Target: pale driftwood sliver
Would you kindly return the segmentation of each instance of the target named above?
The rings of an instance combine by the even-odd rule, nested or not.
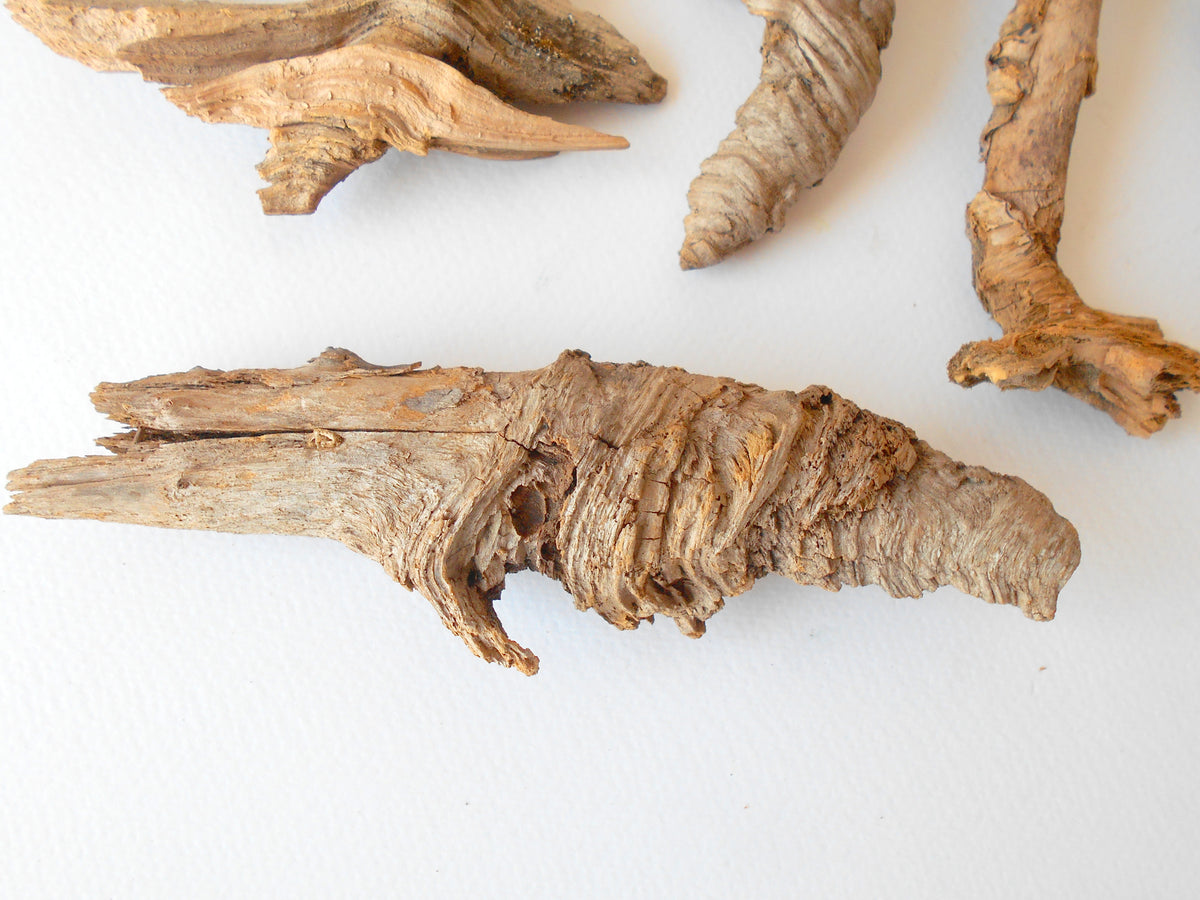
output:
[[[1149,436],[1181,413],[1176,391],[1200,391],[1200,353],[1166,339],[1156,320],[1109,313],[1086,306],[1056,260],[1063,217],[1068,163],[1079,107],[1095,88],[1101,0],[1018,0],[989,56],[988,90],[995,108],[981,138],[986,169],[984,186],[968,207],[968,229],[973,249],[975,288],[983,305],[1004,330],[1003,338],[966,344],[949,363],[950,378],[967,387],[989,380],[1002,388],[1043,389],[1053,385],[1104,411],[1132,435]]]
[[[170,86],[165,95],[185,111],[210,121],[251,124],[270,129],[271,150],[258,171],[272,184],[259,193],[268,214],[311,213],[335,184],[391,147],[420,154],[436,149],[495,159],[526,159],[571,150],[624,148],[624,139],[521,112],[504,102],[556,103],[585,99],[645,103],[661,101],[667,86],[632,45],[602,19],[557,0],[321,0],[277,5],[123,0],[7,0],[14,18],[56,51],[102,71],[135,71]]]
[[[581,609],[592,609],[619,628],[631,628],[660,613],[695,637],[724,602],[770,571],[836,591],[842,585],[878,584],[893,595],[917,595],[948,583],[991,602],[1016,605],[1035,620],[1053,617],[1058,593],[1079,562],[1078,536],[1045,497],[1021,480],[955,462],[916,438],[908,428],[859,408],[825,388],[777,392],[671,368],[599,363],[572,351],[543,369],[514,373],[373,366],[345,351],[332,349],[298,370],[193,371],[96,388],[95,407],[135,430],[100,442],[116,455],[41,461],[10,475],[11,513],[57,518],[89,518],[169,527],[332,537],[380,562],[396,580],[428,597],[448,627],[480,657],[533,673],[538,659],[507,636],[493,608],[508,572],[531,568],[560,581]]]

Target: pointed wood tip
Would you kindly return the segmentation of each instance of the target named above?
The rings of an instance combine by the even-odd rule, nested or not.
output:
[[[630,145],[628,140],[624,137],[587,129],[588,133],[582,136],[580,144],[572,149],[602,150],[619,150],[628,149]]]
[[[690,271],[709,267],[722,261],[728,254],[723,252],[702,236],[695,236],[689,234],[679,252],[680,268],[684,271]]]

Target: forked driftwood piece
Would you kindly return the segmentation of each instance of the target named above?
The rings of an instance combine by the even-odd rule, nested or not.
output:
[[[585,354],[570,351],[542,370],[513,373],[372,366],[345,350],[330,350],[298,370],[193,371],[97,387],[95,407],[136,430],[99,442],[117,455],[42,461],[10,475],[7,512],[56,518],[90,518],[171,527],[332,537],[381,562],[394,579],[428,597],[448,627],[480,657],[533,673],[538,659],[507,636],[493,608],[507,573],[530,568],[561,581],[581,609],[592,609],[621,629],[663,613],[694,637],[725,601],[771,571],[830,589],[874,582],[895,596],[915,596],[947,583],[992,602],[1014,604],[1035,620],[1052,618],[1060,589],[1080,560],[1077,534],[1044,497],[1021,480],[953,462],[898,423],[866,412],[823,387],[781,393],[671,368],[595,363]]]
[[[502,102],[557,103],[574,99],[647,103],[662,100],[667,83],[650,69],[635,47],[602,19],[555,0],[326,0],[281,5],[109,0],[97,5],[78,0],[7,0],[14,18],[56,51],[102,71],[138,71],[147,79],[173,85],[165,94],[181,108],[208,121],[238,122],[270,128],[271,151],[258,170],[272,185],[259,191],[266,213],[312,213],[324,195],[356,168],[381,156],[389,146],[420,154],[432,148],[491,158],[525,159],[565,150],[621,148],[625,140],[519,112]]]
[[[680,264],[685,270],[710,266],[766,233],[783,228],[786,210],[804,189],[816,186],[832,169],[844,145],[874,97],[881,74],[880,52],[889,43],[895,8],[894,0],[743,0],[752,13],[767,18],[762,48],[763,62],[760,83],[737,113],[737,127],[701,167],[701,174],[691,183]]]
[[[995,107],[981,139],[986,172],[983,188],[968,207],[968,230],[973,248],[974,284],[982,304],[1005,331],[1003,338],[966,344],[949,363],[950,378],[967,387],[988,379],[1002,388],[1042,389],[1053,385],[1104,411],[1131,434],[1148,437],[1180,413],[1176,390],[1200,390],[1200,355],[1189,348],[1166,340],[1156,320],[1109,313],[1087,307],[1056,262],[1070,150],[1079,106],[1095,87],[1100,0],[1018,0],[989,56],[988,89]]]

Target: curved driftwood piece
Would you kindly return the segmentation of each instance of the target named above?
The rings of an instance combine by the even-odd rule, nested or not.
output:
[[[655,103],[664,98],[667,82],[650,68],[636,47],[603,19],[558,0],[312,0],[300,3],[254,4],[148,0],[6,0],[13,17],[55,51],[101,71],[139,71],[147,80],[168,84],[193,84],[269,61],[316,54],[363,41],[418,52],[450,64],[478,84],[508,101],[533,103],[557,103],[579,100]]]
[[[267,213],[305,213],[314,211],[321,198],[358,166],[379,157],[387,146],[423,156],[433,148],[477,156],[525,158],[568,150],[622,149],[629,145],[624,139],[522,112],[473,83],[450,66],[421,54],[363,43],[317,55],[259,64],[200,84],[165,88],[164,95],[181,109],[208,122],[246,124],[271,129],[272,152],[259,171],[273,185],[260,193]]]
[[[1149,436],[1181,413],[1175,391],[1200,389],[1200,355],[1190,348],[1166,340],[1156,320],[1114,314],[1087,307],[1055,260],[1063,217],[1068,160],[1080,103],[1095,90],[1100,0],[1020,0],[1006,20],[988,61],[988,89],[995,108],[981,138],[986,171],[983,188],[968,207],[968,231],[973,246],[974,286],[983,305],[1004,330],[1004,338],[966,344],[948,364],[949,377],[968,388],[986,379],[1003,388],[1043,389],[1053,385],[1106,412],[1132,435]]]
[[[610,149],[628,146],[623,139],[525,114],[501,102],[558,103],[573,100],[602,100],[644,103],[661,101],[667,86],[632,45],[602,19],[555,0],[328,0],[278,5],[108,1],[96,5],[77,0],[7,0],[14,17],[56,51],[103,71],[139,71],[146,79],[166,83],[169,100],[208,121],[241,122],[270,128],[271,149],[258,170],[271,185],[258,193],[268,214],[312,213],[326,193],[358,167],[379,158],[389,146],[421,154],[432,148],[497,159],[527,159],[571,149]]]
[[[760,83],[737,113],[737,127],[701,167],[701,174],[691,183],[680,264],[685,270],[710,266],[766,233],[783,228],[786,210],[804,189],[816,186],[832,169],[847,139],[872,101],[881,75],[880,53],[889,42],[895,9],[894,0],[743,0],[752,13],[767,18],[762,48],[763,61]]]
[[[347,351],[332,349],[298,370],[193,371],[96,388],[95,407],[136,430],[100,442],[116,455],[42,461],[10,475],[7,512],[56,518],[89,518],[171,527],[332,537],[379,561],[396,580],[428,597],[448,627],[480,657],[533,673],[538,659],[507,636],[493,608],[507,573],[530,568],[560,581],[582,609],[592,609],[621,629],[663,613],[694,637],[725,601],[771,571],[830,589],[873,582],[896,596],[915,596],[947,583],[994,603],[1015,604],[1035,620],[1053,617],[1058,593],[1080,560],[1077,534],[1042,495],[1019,479],[956,463],[895,422],[862,410],[823,387],[781,393],[671,368],[595,363],[584,353],[568,352],[544,369],[515,373],[371,366]]]

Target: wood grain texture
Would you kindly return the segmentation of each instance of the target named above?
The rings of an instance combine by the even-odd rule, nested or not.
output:
[[[893,0],[743,0],[752,13],[767,18],[762,48],[763,62],[759,84],[737,113],[735,130],[722,142],[715,155],[706,160],[689,190],[684,242],[679,256],[682,269],[710,266],[770,231],[783,229],[786,211],[804,190],[819,184],[833,168],[847,139],[872,101],[882,72],[880,54],[890,40],[895,8]]]
[[[100,442],[116,455],[41,461],[10,475],[7,512],[55,518],[89,518],[170,527],[331,537],[380,562],[394,579],[429,598],[447,626],[480,657],[533,673],[538,659],[507,636],[493,608],[508,573],[530,568],[560,581],[581,609],[592,609],[620,629],[658,615],[669,616],[688,636],[699,636],[722,603],[771,571],[835,591],[843,585],[878,584],[895,596],[914,596],[948,583],[991,602],[1016,605],[1035,620],[1054,616],[1058,594],[1080,559],[1077,533],[1044,496],[1019,479],[954,462],[898,423],[863,410],[824,387],[778,392],[672,368],[601,363],[571,351],[543,369],[515,373],[371,366],[347,351],[333,350],[294,370],[193,371],[96,388],[95,407],[134,430]]]
[[[357,43],[371,43],[419,52],[453,66],[473,81],[509,102],[554,103],[583,100],[654,103],[665,97],[666,81],[652,70],[636,47],[603,19],[559,0],[318,0],[295,3],[267,4],[158,0],[6,0],[12,16],[56,52],[102,71],[138,71],[149,81],[170,84],[194,84],[269,61],[311,55]]]
[[[495,159],[527,159],[567,150],[624,148],[625,140],[519,111],[506,102],[561,103],[578,99],[654,103],[664,97],[667,82],[651,70],[637,49],[602,19],[555,0],[327,0],[275,5],[113,0],[94,5],[77,0],[7,0],[14,18],[56,51],[102,71],[138,71],[148,80],[167,83],[166,96],[191,114],[213,121],[243,123],[269,128],[271,148],[259,171],[272,184],[258,193],[268,214],[310,214],[338,182],[391,147],[421,154],[432,148]]]
[[[1057,263],[1069,157],[1079,106],[1095,90],[1100,0],[1020,0],[1006,20],[988,61],[988,89],[995,108],[981,138],[986,170],[983,188],[968,207],[968,232],[972,243],[975,288],[983,305],[1004,330],[1004,338],[966,344],[948,364],[950,379],[969,387],[986,380],[1006,389],[1057,387],[1106,412],[1132,435],[1149,436],[1181,413],[1175,392],[1200,389],[1200,353],[1165,339],[1156,320],[1112,314],[1087,306]]]

